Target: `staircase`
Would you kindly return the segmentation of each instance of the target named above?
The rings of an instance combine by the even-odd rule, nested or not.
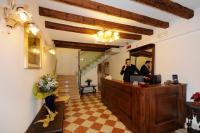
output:
[[[59,83],[58,90],[58,95],[63,96],[70,96],[70,99],[80,99],[79,91],[77,83],[77,77],[74,75],[58,75],[57,77],[58,85]]]
[[[89,71],[96,67],[97,65],[106,60],[111,57],[109,56],[111,55],[107,55],[103,54],[101,56],[93,60],[82,68],[81,69],[81,76],[83,76]]]

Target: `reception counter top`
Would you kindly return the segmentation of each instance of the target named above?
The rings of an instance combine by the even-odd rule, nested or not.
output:
[[[133,85],[129,83],[125,83],[122,81],[102,79],[100,88],[101,90],[101,97],[103,102],[112,112],[114,114],[126,125],[126,127],[132,131],[132,133],[170,133],[170,132],[183,127],[185,120],[185,109],[184,105],[186,100],[186,84],[168,85],[163,85],[159,84],[155,85]]]

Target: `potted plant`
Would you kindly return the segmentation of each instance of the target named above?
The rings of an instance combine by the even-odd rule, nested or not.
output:
[[[93,81],[90,79],[88,79],[84,82],[86,82],[89,87],[91,85],[89,84]]]
[[[34,95],[36,99],[45,99],[45,104],[51,111],[55,112],[55,102],[54,104],[55,98],[56,90],[58,83],[57,83],[55,75],[50,74],[46,74],[48,75],[45,75],[39,78],[39,79],[33,86],[33,95]]]
[[[191,98],[192,99],[194,100],[194,104],[196,105],[200,105],[200,92],[197,92],[193,94]]]

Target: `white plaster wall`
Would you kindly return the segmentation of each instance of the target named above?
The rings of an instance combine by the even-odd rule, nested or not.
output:
[[[199,9],[195,11],[195,17],[189,20],[181,19],[179,19],[171,23],[169,28],[165,30],[159,30],[155,31],[155,35],[151,37],[145,38],[144,41],[140,41],[135,44],[132,45],[133,47],[143,45],[150,43],[155,43],[156,48],[155,55],[155,73],[157,74],[161,74],[162,76],[162,80],[163,82],[168,79],[172,79],[172,74],[178,74],[180,83],[181,82],[188,83],[187,100],[190,100],[191,95],[196,91],[200,91],[200,82],[198,82],[198,76],[200,73],[200,61],[199,63],[198,58],[200,55],[199,50],[200,46],[200,42],[199,38],[200,34],[200,27],[199,29],[200,21],[200,9]]]
[[[78,71],[78,50],[74,49],[58,48],[56,48],[57,58],[57,74],[60,75],[76,75]]]
[[[92,69],[85,74],[86,75],[81,76],[81,85],[83,85],[88,84],[84,82],[88,79],[92,79],[92,84],[97,85],[97,67],[96,67]]]
[[[48,53],[48,51],[43,49],[43,53],[42,68],[40,69],[24,69],[24,34],[23,27],[19,27],[11,31],[11,34],[8,35],[6,30],[5,25],[2,14],[0,14],[1,21],[0,22],[0,81],[0,108],[1,106],[0,113],[0,133],[21,133],[25,132],[28,127],[41,107],[42,101],[38,101],[33,97],[32,90],[32,85],[38,78],[44,74],[51,73],[54,71],[55,67],[56,57]],[[20,4],[28,4],[31,8],[30,12],[33,14],[34,22],[38,25],[39,29],[42,29],[40,23],[37,12],[38,7],[37,2],[33,2],[30,0],[19,0]],[[42,41],[43,46],[52,45],[44,36],[42,33]]]
[[[29,125],[32,121],[41,106],[41,101],[36,101],[33,96],[32,91],[32,85],[41,75],[52,72],[55,66],[55,58],[47,52],[43,54],[43,62],[42,69],[24,69],[24,46],[23,29],[19,28],[15,30],[9,35],[0,33],[0,62],[1,60],[0,69],[0,104],[1,108],[0,113],[0,133],[20,133],[25,132]]]
[[[156,47],[156,58],[155,62],[156,66],[155,72],[162,75],[163,81],[167,80],[168,79],[172,79],[172,74],[178,74],[179,80],[180,82],[184,83],[188,83],[187,99],[189,100],[192,94],[196,91],[200,91],[200,85],[199,81],[200,69],[199,71],[200,66],[200,62],[198,61],[198,57],[200,57],[199,48],[200,50],[200,44],[199,46],[200,41],[198,38],[200,35],[200,31],[192,33],[186,35],[175,38],[164,42],[160,42]]]
[[[200,90],[200,84],[199,80],[200,70],[200,63],[199,59],[200,55],[199,48],[200,50],[200,27],[199,29],[200,21],[200,9],[195,11],[195,17],[189,20],[179,19],[174,21],[170,24],[170,28],[163,30],[162,29],[155,31],[154,36],[144,37],[143,41],[139,41],[136,43],[132,44],[132,48],[140,46],[151,43],[155,43],[156,48],[155,49],[155,74],[161,74],[163,82],[169,79],[172,79],[172,74],[178,74],[179,81],[183,83],[187,83],[187,100],[189,100],[193,93]],[[112,75],[114,79],[119,79],[119,64],[124,64],[120,60],[127,56],[128,52],[123,52],[119,54],[114,56],[110,61],[111,66],[110,70]],[[193,125],[194,128],[199,129],[195,121]],[[118,64],[118,68],[114,66]]]
[[[125,65],[125,59],[129,58],[129,53],[128,53],[126,48],[121,48],[121,49],[120,53],[112,56],[111,57],[109,60],[109,65],[110,75],[111,75],[113,79],[122,80],[123,80],[123,76],[119,74],[121,73],[120,72],[121,70],[123,65]]]

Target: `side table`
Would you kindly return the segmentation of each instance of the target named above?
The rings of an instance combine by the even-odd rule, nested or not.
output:
[[[85,85],[81,85],[80,94],[82,96],[84,92],[84,89],[90,87],[94,88],[93,89],[93,93],[96,93],[96,87],[95,89],[96,85],[89,85],[91,86]]]
[[[65,103],[63,102],[58,102],[54,103],[56,104],[56,110],[58,113],[58,115],[56,115],[55,120],[51,122],[50,122],[48,127],[44,128],[41,123],[34,124],[37,120],[44,119],[46,114],[48,114],[46,108],[45,109],[44,104],[42,107],[31,124],[27,130],[26,133],[63,133],[63,127],[64,113],[64,109]]]

